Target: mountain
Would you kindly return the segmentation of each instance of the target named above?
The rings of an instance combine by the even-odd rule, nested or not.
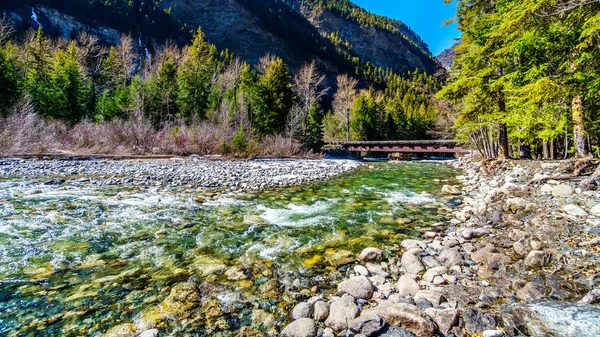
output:
[[[330,75],[343,72],[355,73],[361,77],[374,81],[389,69],[402,74],[416,69],[433,75],[439,68],[439,64],[420,37],[401,22],[372,14],[346,0],[146,0],[119,1],[83,0],[9,0],[0,5],[0,10],[4,12],[18,24],[18,31],[24,31],[29,27],[36,28],[40,23],[45,31],[55,35],[70,37],[80,31],[87,31],[97,35],[108,44],[116,44],[121,33],[128,33],[139,39],[140,51],[146,47],[150,49],[162,47],[168,39],[180,44],[188,43],[195,28],[202,27],[209,41],[222,50],[226,49],[253,65],[264,55],[268,53],[280,56],[294,71],[313,59],[317,60],[321,69]]]
[[[442,64],[445,69],[448,70],[450,69],[453,63],[455,56],[455,49],[457,45],[458,44],[454,44],[453,46],[443,51],[436,57],[438,61]]]

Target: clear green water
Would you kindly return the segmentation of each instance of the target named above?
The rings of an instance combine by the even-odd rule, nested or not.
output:
[[[325,292],[330,285],[317,275],[335,276],[350,252],[357,253],[367,245],[394,251],[401,239],[414,236],[431,224],[443,219],[444,210],[452,206],[440,194],[442,184],[452,183],[456,172],[441,164],[427,163],[376,163],[323,184],[269,191],[247,196],[210,195],[182,188],[165,190],[122,187],[92,188],[82,185],[45,186],[38,182],[9,179],[0,180],[0,336],[100,336],[109,328],[121,323],[135,322],[141,312],[155,306],[166,297],[174,284],[189,281],[199,285],[204,303],[187,316],[159,323],[160,335],[197,336],[208,335],[227,336],[244,326],[251,326],[263,334],[285,324],[288,309],[300,292],[307,296],[308,289]],[[249,277],[245,280],[228,278],[224,272],[233,266],[243,267]],[[219,310],[207,310],[205,303],[218,303]]]

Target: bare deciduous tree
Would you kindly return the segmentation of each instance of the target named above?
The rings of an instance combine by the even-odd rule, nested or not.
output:
[[[333,110],[338,120],[341,120],[345,122],[346,132],[346,141],[349,141],[350,129],[350,114],[354,100],[357,94],[356,89],[358,82],[358,80],[351,78],[345,74],[337,76],[337,82],[338,90],[334,96],[333,105]]]
[[[136,68],[136,62],[138,55],[134,51],[134,43],[133,38],[129,35],[123,34],[120,39],[120,42],[116,49],[119,57],[124,67],[125,74],[123,74],[126,80],[132,78]]]
[[[301,1],[299,9],[302,15],[312,24],[319,29],[321,22],[321,17],[323,13],[323,9],[321,5],[311,5],[305,1]]]
[[[239,58],[235,58],[233,61],[228,64],[224,71],[219,77],[219,84],[223,87],[225,91],[232,91],[233,95],[232,101],[233,105],[232,110],[233,108],[234,122],[237,128],[237,126],[243,127],[243,117],[238,112],[238,89],[240,80],[244,66],[244,64]]]
[[[86,74],[93,79],[98,77],[102,70],[102,61],[106,54],[106,49],[101,46],[97,37],[85,32],[82,32],[77,39],[79,45],[78,52],[78,57],[82,64]]]
[[[269,67],[272,63],[276,61],[277,57],[276,56],[269,53],[260,58],[259,62],[257,66],[257,70],[259,74],[264,75],[267,71]]]
[[[3,15],[0,19],[0,45],[4,45],[8,40],[14,32],[14,29],[11,22],[6,15]]]
[[[292,86],[295,94],[298,98],[298,101],[288,115],[288,119],[286,124],[286,132],[288,137],[292,137],[298,134],[301,130],[303,123],[306,119],[309,111],[314,105],[318,104],[322,97],[326,94],[329,89],[322,86],[326,76],[319,73],[315,61],[310,63],[306,64],[298,71],[294,77]]]

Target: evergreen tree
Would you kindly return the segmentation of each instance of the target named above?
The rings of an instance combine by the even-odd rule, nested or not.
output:
[[[8,46],[0,49],[0,88],[2,88],[0,91],[0,116],[4,116],[8,114],[8,111],[14,104],[20,96],[22,91],[21,82],[21,71],[12,55],[10,54],[9,50],[12,46]]]
[[[183,117],[188,120],[195,118],[203,119],[206,115],[209,104],[209,97],[211,92],[212,78],[217,71],[216,55],[217,53],[215,46],[205,41],[205,36],[200,27],[196,33],[191,46],[189,47],[182,63],[178,70],[177,77],[177,81],[179,89],[177,97],[177,105]]]
[[[83,74],[77,58],[77,47],[73,41],[69,46],[67,50],[59,50],[56,55],[54,63],[49,74],[50,82],[50,94],[48,97],[51,101],[46,104],[52,108],[48,112],[50,117],[63,119],[71,123],[75,123],[81,120],[86,114],[86,101],[88,90],[88,82]]]
[[[261,76],[257,84],[257,97],[255,97],[255,104],[252,111],[253,115],[252,120],[255,133],[259,136],[281,133],[285,126],[287,116],[294,103],[294,95],[291,84],[291,76],[286,65],[282,59],[278,58],[271,63],[263,76]]]

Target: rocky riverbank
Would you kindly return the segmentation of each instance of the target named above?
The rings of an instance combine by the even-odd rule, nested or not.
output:
[[[168,160],[46,160],[0,159],[0,177],[17,177],[30,180],[35,179],[42,180],[49,185],[61,185],[65,183],[99,186],[128,185],[154,187],[171,187],[186,186],[190,188],[223,190],[230,191],[254,191],[272,188],[286,187],[326,180],[357,168],[359,164],[355,161],[343,160],[261,160],[239,161],[203,160],[196,158],[176,158]]]
[[[448,221],[438,224],[433,231],[424,232],[421,240],[406,240],[400,243],[401,253],[387,256],[377,248],[366,248],[353,265],[346,269],[347,279],[337,285],[337,293],[307,298],[295,306],[290,314],[290,323],[281,333],[281,337],[340,336],[479,336],[490,337],[513,336],[600,336],[600,192],[582,192],[577,182],[566,183],[552,179],[572,170],[573,162],[544,163],[538,162],[482,162],[460,161],[453,164],[464,170],[461,186],[444,186],[444,193],[463,199],[461,207],[448,215]],[[530,183],[547,177],[544,183]]]

